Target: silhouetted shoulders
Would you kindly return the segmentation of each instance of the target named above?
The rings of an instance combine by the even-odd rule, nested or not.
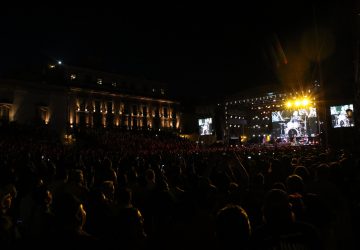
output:
[[[253,247],[253,249],[259,249],[263,250],[270,249],[315,249],[322,249],[320,239],[317,231],[315,227],[309,224],[300,222],[292,222],[285,226],[277,227],[270,227],[266,225],[260,227],[255,230],[251,240],[251,244]]]

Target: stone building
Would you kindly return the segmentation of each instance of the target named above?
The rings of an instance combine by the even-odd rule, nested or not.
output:
[[[167,98],[165,86],[159,83],[140,78],[131,77],[84,68],[69,66],[58,62],[46,65],[37,79],[24,77],[15,80],[7,78],[0,80],[0,121],[5,122],[17,122],[21,124],[29,124],[40,123],[47,124],[57,130],[63,130],[75,127],[102,128],[114,128],[164,130],[178,131],[181,127],[179,103]]]

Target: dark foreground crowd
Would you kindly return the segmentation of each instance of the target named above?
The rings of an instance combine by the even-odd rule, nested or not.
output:
[[[171,134],[144,131],[92,130],[77,134],[74,141],[65,143],[50,131],[19,128],[8,128],[0,130],[0,249],[10,248],[113,249],[242,249],[358,249],[357,240],[360,235],[360,171],[359,160],[355,152],[314,146],[294,146],[262,145],[229,148],[222,146],[198,148],[196,144]]]

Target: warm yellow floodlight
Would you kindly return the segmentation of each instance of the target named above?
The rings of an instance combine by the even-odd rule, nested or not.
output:
[[[301,97],[295,98],[288,100],[286,100],[285,105],[286,107],[290,109],[293,108],[306,108],[310,107],[314,103],[309,97],[305,96]]]
[[[302,106],[306,107],[307,106],[310,104],[309,100],[306,98],[305,97],[302,101]]]

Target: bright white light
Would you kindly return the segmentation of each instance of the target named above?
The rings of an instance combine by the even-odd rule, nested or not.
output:
[[[58,63],[60,66],[62,63],[62,61],[59,60]]]

